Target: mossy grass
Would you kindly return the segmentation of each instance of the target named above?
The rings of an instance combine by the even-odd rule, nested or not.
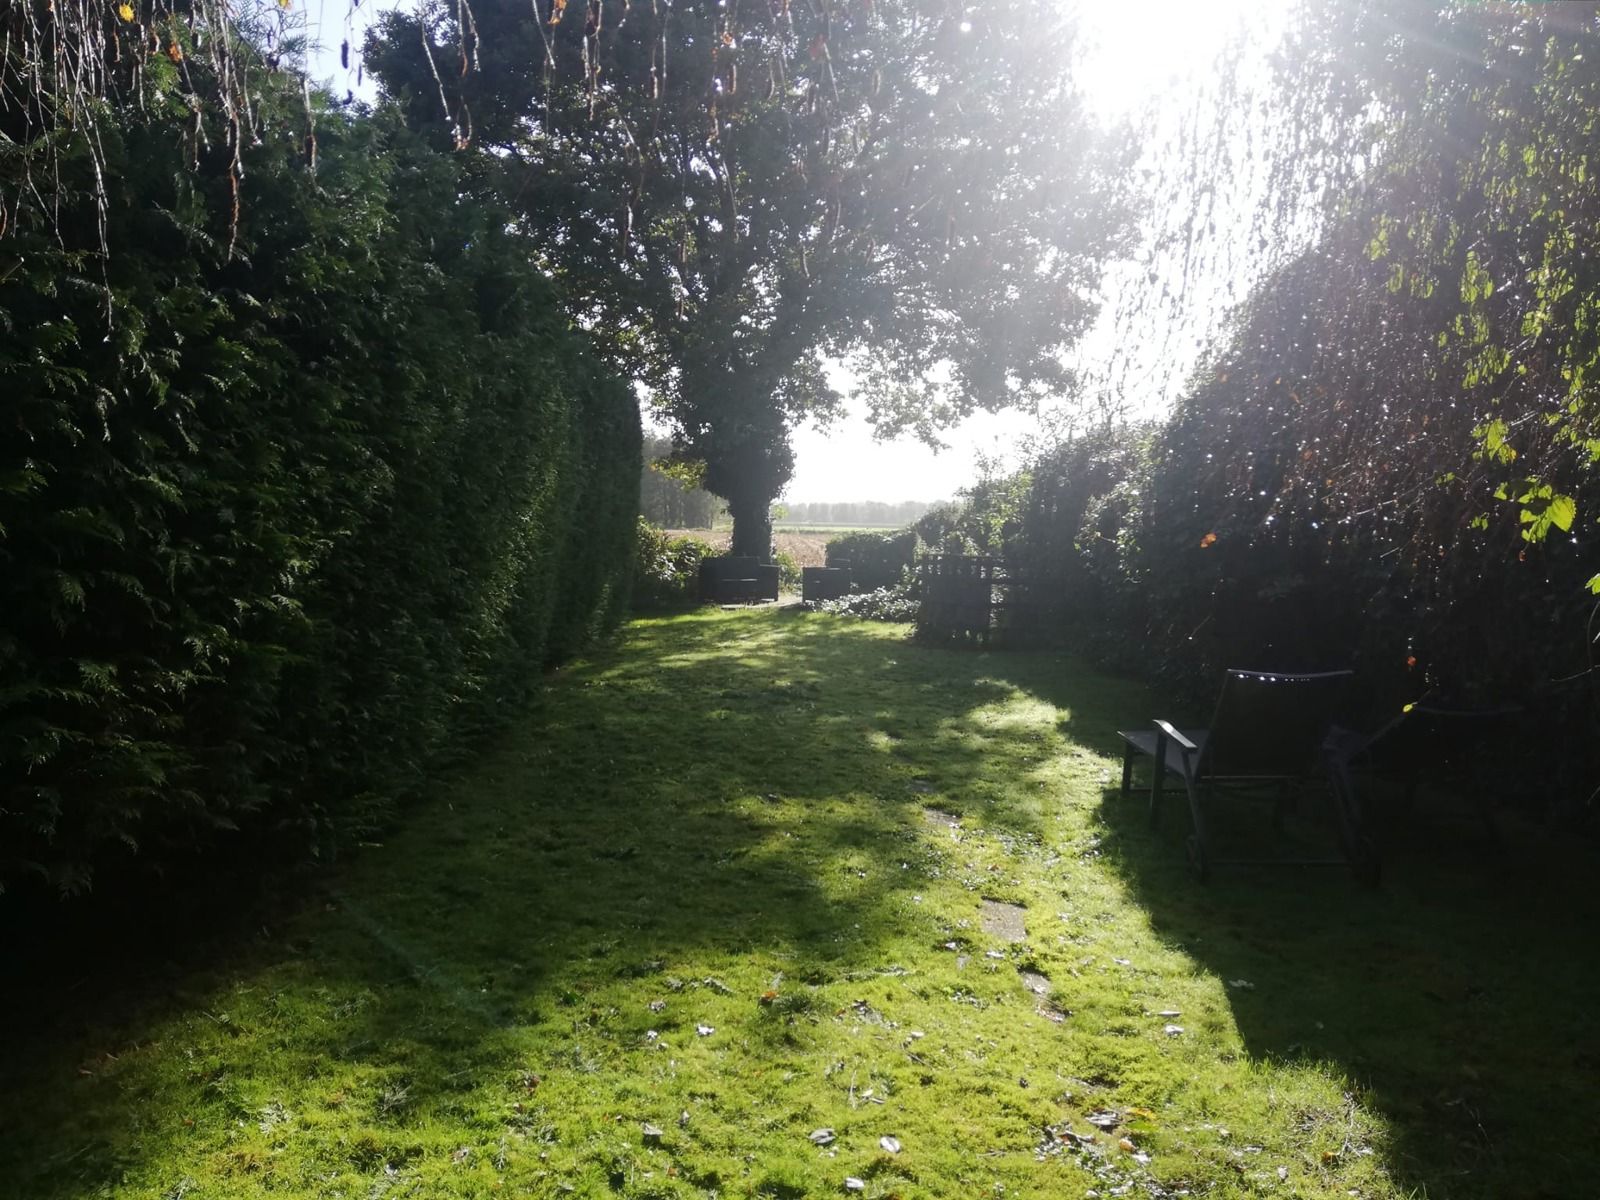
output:
[[[1338,870],[1225,870],[1205,889],[1185,875],[1182,809],[1152,833],[1141,803],[1119,797],[1115,727],[1157,715],[1149,692],[1051,654],[933,650],[908,642],[904,629],[785,609],[637,620],[616,646],[552,677],[537,712],[373,846],[317,882],[291,916],[203,965],[171,970],[159,1003],[57,1023],[47,1038],[12,1028],[0,1108],[0,1195],[22,1197],[765,1197],[1396,1196],[1503,1197],[1588,1195],[1596,963],[1586,944],[1597,907],[1582,851],[1517,835],[1491,855],[1445,804],[1393,832],[1385,884],[1369,891]]]

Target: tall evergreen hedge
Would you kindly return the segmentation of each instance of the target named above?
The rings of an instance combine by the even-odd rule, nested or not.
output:
[[[528,696],[545,665],[603,630],[625,611],[641,463],[637,406],[628,388],[599,367],[502,214],[458,202],[458,162],[419,143],[394,119],[318,112],[314,168],[306,155],[304,115],[268,78],[261,94],[263,141],[245,153],[246,189],[235,235],[225,148],[178,131],[187,106],[175,83],[146,108],[99,124],[112,195],[102,256],[87,153],[71,143],[56,148],[64,203],[53,222],[12,229],[0,244],[0,888],[31,878],[70,891],[123,864],[163,866],[228,830],[238,839],[288,835],[313,850],[374,821],[468,735],[490,726]],[[30,163],[20,152],[0,160],[6,192],[18,186]]]

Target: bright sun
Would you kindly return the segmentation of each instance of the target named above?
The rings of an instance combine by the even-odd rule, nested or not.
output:
[[[1245,33],[1258,45],[1269,44],[1281,33],[1291,5],[1283,0],[1065,0],[1078,15],[1085,49],[1081,80],[1086,98],[1095,109],[1112,119],[1133,114],[1147,104],[1184,93],[1187,81],[1212,69],[1218,54],[1232,38]]]

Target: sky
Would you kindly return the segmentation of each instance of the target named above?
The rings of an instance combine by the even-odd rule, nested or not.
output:
[[[1177,129],[1183,115],[1203,102],[1219,55],[1231,37],[1244,33],[1252,46],[1266,47],[1282,33],[1289,0],[1062,0],[1076,7],[1087,52],[1079,75],[1090,110],[1108,123],[1125,119],[1155,122],[1155,128]],[[911,438],[877,441],[859,406],[851,406],[846,416],[823,429],[809,424],[794,432],[796,472],[781,499],[791,502],[945,500],[977,480],[985,464],[1012,470],[1023,460],[1018,444],[1041,429],[1036,413],[978,414],[942,435],[946,448],[937,452]],[[1172,326],[1149,325],[1129,343],[1129,330],[1114,319],[1119,290],[1147,277],[1147,267],[1124,264],[1109,271],[1101,319],[1079,346],[1080,367],[1087,375],[1117,371],[1142,379],[1143,415],[1155,415],[1170,401],[1172,390],[1196,358],[1200,344],[1193,336],[1173,337]],[[304,0],[308,35],[315,48],[310,71],[339,95],[347,90],[371,100],[375,90],[358,74],[360,41],[367,23],[401,0],[343,0]],[[1228,301],[1214,279],[1184,297],[1188,305],[1218,308]],[[339,44],[350,39],[351,68],[340,67]],[[849,377],[840,369],[836,379],[848,387]]]

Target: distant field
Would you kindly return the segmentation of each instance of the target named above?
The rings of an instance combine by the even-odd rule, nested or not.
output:
[[[904,527],[895,525],[884,525],[862,524],[855,525],[775,522],[774,529],[781,532],[826,534],[835,535],[859,532],[888,532]]]
[[[826,543],[835,537],[848,533],[868,531],[887,532],[901,527],[859,525],[853,526],[775,523],[773,539],[778,551],[791,555],[799,567],[826,566]],[[667,529],[671,536],[696,538],[711,545],[723,554],[727,551],[731,542],[731,529],[708,529]]]
[[[775,530],[774,541],[779,551],[791,555],[799,567],[825,566],[826,544],[834,534],[829,532],[783,530]],[[708,543],[724,554],[731,544],[731,530],[676,529],[666,531],[673,536],[692,537]]]
[[[839,535],[860,532],[889,532],[901,529],[904,525],[858,524],[799,522],[794,523],[778,521],[773,523],[775,531],[795,533]],[[704,537],[713,534],[726,537],[730,532],[730,526],[721,525],[709,530],[703,528],[678,531]]]

